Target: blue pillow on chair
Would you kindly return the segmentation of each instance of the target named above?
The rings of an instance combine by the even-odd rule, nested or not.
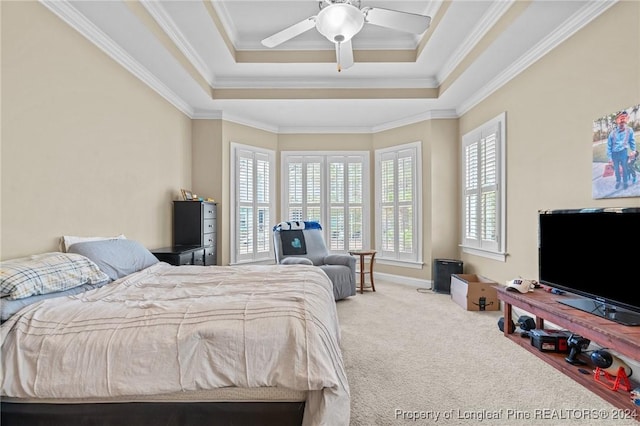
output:
[[[282,250],[284,255],[302,255],[307,254],[305,239],[304,235],[302,230],[282,230],[281,233]]]

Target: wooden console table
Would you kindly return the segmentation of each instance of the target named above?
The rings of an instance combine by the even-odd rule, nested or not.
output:
[[[504,320],[512,318],[512,306],[520,308],[536,317],[536,328],[543,329],[545,319],[557,326],[590,340],[598,345],[611,350],[637,362],[640,354],[640,326],[625,326],[612,321],[559,303],[559,299],[571,296],[553,294],[540,289],[524,294],[517,292],[507,291],[505,286],[494,286],[497,291],[498,299],[504,303]],[[632,405],[629,393],[622,390],[614,391],[595,381],[593,374],[585,374],[578,372],[579,366],[575,366],[565,361],[566,354],[542,352],[530,343],[530,339],[524,339],[519,336],[509,332],[508,321],[505,321],[504,335],[519,345],[537,356],[615,406],[622,409],[636,410],[637,414],[636,420],[640,420],[640,412],[636,406]],[[639,386],[637,377],[633,374],[631,378],[631,389]],[[584,356],[582,360],[589,361]]]

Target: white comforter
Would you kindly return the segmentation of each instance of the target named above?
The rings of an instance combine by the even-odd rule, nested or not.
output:
[[[304,424],[349,425],[350,397],[339,342],[339,327],[331,282],[319,268],[301,265],[275,266],[179,266],[160,263],[98,289],[80,295],[46,300],[27,307],[1,326],[2,345],[1,395],[22,398],[75,398],[149,395],[232,386],[247,388],[276,386],[297,390],[310,390],[304,414]]]

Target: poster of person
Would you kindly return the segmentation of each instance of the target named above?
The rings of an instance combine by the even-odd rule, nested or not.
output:
[[[640,138],[640,104],[638,104],[601,117],[593,121],[593,136],[592,193],[594,199],[609,198],[640,197],[640,164],[638,139]]]

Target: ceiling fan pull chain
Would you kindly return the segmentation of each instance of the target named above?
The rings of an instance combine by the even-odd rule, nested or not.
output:
[[[341,43],[339,42],[337,42],[337,53],[338,51],[337,58],[337,68],[338,72],[341,72]]]

